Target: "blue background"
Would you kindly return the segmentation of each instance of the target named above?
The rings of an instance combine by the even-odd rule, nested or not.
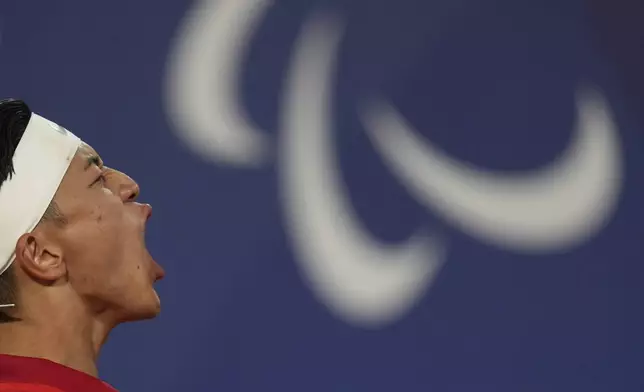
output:
[[[272,2],[251,38],[239,72],[240,105],[276,148],[283,89],[294,46],[304,22],[316,12],[332,11],[345,23],[333,89],[333,127],[341,174],[357,214],[373,236],[395,244],[422,227],[438,227],[449,241],[448,259],[428,293],[399,320],[377,328],[363,328],[340,319],[316,298],[298,269],[291,242],[283,227],[277,164],[273,161],[253,169],[204,160],[178,137],[164,98],[171,44],[188,11],[198,3],[175,1],[41,1],[4,1],[0,6],[0,96],[22,98],[37,112],[60,123],[96,147],[108,164],[124,170],[141,184],[143,198],[155,206],[148,242],[154,256],[166,269],[167,277],[157,286],[165,309],[155,321],[123,325],[113,332],[100,360],[101,376],[123,391],[561,391],[644,391],[643,245],[644,91],[644,6],[635,1],[520,0],[281,0]],[[620,133],[624,170],[618,207],[608,223],[590,240],[570,250],[535,256],[499,249],[471,237],[423,207],[399,184],[368,140],[356,112],[361,99],[374,93],[387,97],[420,133],[452,158],[493,171],[518,173],[550,163],[571,141],[575,117],[574,94],[579,83],[595,85],[608,100]]]

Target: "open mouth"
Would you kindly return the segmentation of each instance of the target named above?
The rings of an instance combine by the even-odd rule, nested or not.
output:
[[[141,230],[141,237],[143,249],[145,253],[145,257],[147,258],[148,266],[150,273],[150,278],[153,283],[161,279],[165,276],[165,272],[152,256],[148,248],[146,238],[147,237],[146,232],[147,224],[152,215],[152,207],[148,204],[142,205],[144,215],[144,219]]]

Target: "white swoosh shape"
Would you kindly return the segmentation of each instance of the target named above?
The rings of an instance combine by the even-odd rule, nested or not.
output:
[[[204,158],[220,163],[242,166],[258,166],[266,162],[270,151],[269,137],[250,124],[238,104],[238,72],[241,66],[244,49],[257,24],[270,2],[265,0],[202,0],[197,3],[185,19],[183,27],[179,32],[170,55],[165,97],[171,120],[177,129],[177,135],[190,147]]]
[[[588,89],[581,92],[578,99],[578,122],[575,138],[568,148],[557,160],[535,172],[517,176],[503,175],[479,169],[450,158],[429,143],[413,130],[391,105],[381,102],[368,105],[362,113],[362,120],[374,144],[411,194],[428,208],[438,213],[465,232],[482,240],[511,250],[536,253],[562,250],[585,241],[602,227],[614,211],[621,187],[621,153],[616,126],[610,117],[607,102],[596,92]]]
[[[394,246],[378,242],[361,226],[344,189],[335,157],[331,119],[330,96],[333,83],[333,70],[341,28],[334,19],[319,16],[306,24],[297,44],[286,86],[282,116],[279,169],[286,220],[286,229],[292,238],[297,260],[314,293],[340,319],[355,326],[371,328],[379,327],[395,321],[410,309],[429,287],[445,257],[443,243],[421,234],[414,235],[406,244]]]

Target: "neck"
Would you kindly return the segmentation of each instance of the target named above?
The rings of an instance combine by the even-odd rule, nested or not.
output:
[[[98,378],[96,362],[101,348],[105,341],[112,327],[107,323],[82,311],[78,311],[83,307],[74,308],[69,306],[62,307],[49,305],[36,309],[25,307],[31,312],[19,312],[18,316],[22,321],[0,324],[0,353],[14,355],[47,359]]]

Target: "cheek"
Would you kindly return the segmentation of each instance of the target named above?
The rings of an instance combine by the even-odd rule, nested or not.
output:
[[[74,226],[69,228],[64,252],[64,256],[70,268],[70,274],[76,277],[80,283],[91,280],[93,275],[99,276],[107,280],[111,280],[111,276],[126,273],[123,268],[126,263],[128,249],[133,240],[132,230],[128,229],[127,218],[123,213],[122,208],[116,208],[109,206],[102,206],[93,209],[84,219],[69,223]]]
[[[90,212],[83,220],[78,222],[74,230],[75,234],[72,240],[75,250],[86,255],[89,253],[112,253],[118,249],[118,243],[123,240],[124,234],[120,223],[122,220],[119,212],[103,207],[97,207]]]
[[[110,302],[121,302],[119,298],[127,297],[132,285],[139,280],[141,269],[138,258],[132,258],[131,252],[127,251],[128,246],[124,246],[124,240],[119,232],[109,233],[102,227],[103,237],[98,241],[88,239],[85,246],[75,254],[74,259],[69,262],[69,274],[70,282],[76,291],[81,295]]]

